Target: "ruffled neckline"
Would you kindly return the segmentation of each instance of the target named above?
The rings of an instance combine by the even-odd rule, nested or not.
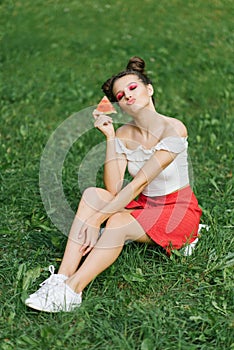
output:
[[[180,140],[185,144],[187,140],[187,137],[180,137],[168,136],[158,142],[156,145],[149,149],[147,149],[141,145],[138,146],[134,149],[130,149],[126,147],[120,139],[116,137],[116,139],[121,147],[124,151],[124,153],[129,154],[131,154],[141,151],[146,154],[151,154],[155,152],[157,150],[162,149],[162,145],[163,147],[167,142],[168,141],[172,142],[179,139]]]

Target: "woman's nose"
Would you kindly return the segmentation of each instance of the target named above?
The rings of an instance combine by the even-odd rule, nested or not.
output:
[[[124,92],[125,94],[125,98],[129,99],[132,95],[130,90],[128,89],[127,88]]]

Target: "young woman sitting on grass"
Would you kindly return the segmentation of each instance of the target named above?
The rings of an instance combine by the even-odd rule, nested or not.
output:
[[[140,57],[134,57],[129,60],[126,70],[110,78],[103,84],[102,88],[107,97],[113,102],[117,102],[122,110],[132,117],[132,121],[122,126],[115,131],[112,122],[112,118],[95,110],[93,114],[95,119],[95,126],[106,136],[106,157],[104,169],[105,189],[99,188],[87,188],[83,194],[71,228],[62,262],[57,274],[52,273],[39,290],[28,297],[25,302],[27,306],[38,310],[50,312],[70,311],[80,305],[82,300],[82,291],[96,276],[109,267],[119,256],[126,241],[129,240],[160,245],[168,254],[173,249],[179,249],[185,245],[193,242],[197,237],[201,211],[196,198],[189,184],[187,153],[187,130],[182,121],[159,114],[155,108],[153,98],[154,91],[150,80],[144,72],[145,63]],[[126,166],[132,176],[132,181],[122,188]],[[104,232],[99,236],[100,227],[105,222]],[[81,258],[88,255],[80,266]]]

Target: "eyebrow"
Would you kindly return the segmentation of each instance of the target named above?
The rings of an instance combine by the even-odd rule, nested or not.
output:
[[[131,82],[127,85],[128,88],[131,84],[135,83],[136,84],[138,83],[135,81]],[[124,90],[120,90],[116,92],[115,95],[116,96],[118,96],[116,95]]]

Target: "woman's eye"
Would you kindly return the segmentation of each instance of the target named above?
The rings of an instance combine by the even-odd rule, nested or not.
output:
[[[124,94],[125,93],[121,92],[117,94],[116,97],[117,101],[119,101],[123,98]]]
[[[129,90],[133,90],[137,88],[137,84],[132,84],[129,86]]]

